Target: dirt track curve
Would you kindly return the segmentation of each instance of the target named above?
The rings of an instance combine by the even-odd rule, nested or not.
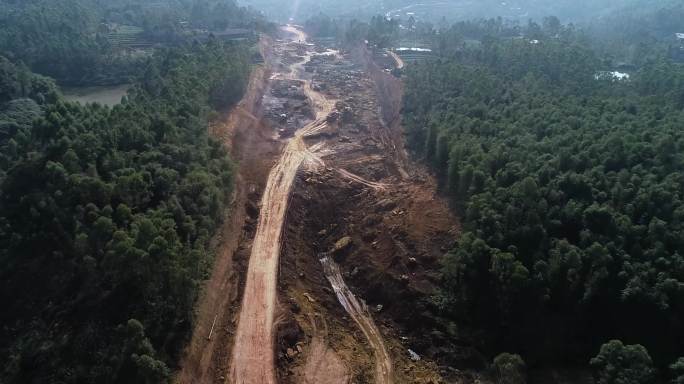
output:
[[[404,298],[432,294],[435,264],[459,228],[456,220],[450,215],[446,203],[435,194],[436,183],[423,169],[407,159],[400,124],[402,84],[389,70],[402,64],[385,53],[374,53],[364,47],[343,47],[323,41],[310,42],[300,27],[286,26],[279,35],[262,36],[259,44],[265,64],[254,69],[247,94],[239,104],[210,127],[211,134],[225,144],[237,162],[236,187],[228,218],[212,243],[218,255],[196,310],[196,327],[174,379],[174,384],[229,384],[233,383],[328,384],[372,383],[389,384],[433,384],[439,382],[445,368],[438,366],[434,357],[446,350],[429,347],[425,335],[437,335],[432,315],[423,308],[403,305]],[[416,362],[407,350],[417,351],[422,359]],[[440,339],[429,345],[445,345]]]
[[[280,158],[269,174],[266,188],[263,195],[261,211],[251,253],[233,352],[231,371],[231,381],[236,384],[251,383],[275,384],[274,330],[277,301],[277,283],[278,261],[281,249],[282,233],[291,189],[300,166],[307,160],[315,163],[319,161],[304,143],[303,137],[313,133],[325,126],[325,119],[332,110],[334,104],[305,85],[305,90],[315,108],[317,119],[298,131],[287,143]],[[290,66],[291,72],[284,77],[296,79],[304,63],[300,62]],[[287,27],[286,30],[295,34],[294,43],[305,40],[305,35],[293,27]]]
[[[232,359],[230,381],[235,384],[252,383],[268,384],[276,382],[274,345],[277,302],[277,283],[279,259],[282,242],[282,236],[290,195],[299,169],[304,165],[310,168],[322,168],[325,164],[319,155],[325,152],[321,143],[308,147],[304,139],[319,132],[327,127],[327,119],[334,109],[335,102],[312,88],[310,80],[304,79],[304,65],[317,53],[307,50],[303,60],[290,64],[288,73],[276,73],[270,78],[303,81],[303,90],[315,113],[315,120],[295,132],[294,136],[287,142],[280,157],[270,173],[262,199],[260,216],[249,262],[241,310],[235,337]],[[357,299],[347,287],[334,262],[322,260],[329,280],[340,302],[364,334],[374,352],[376,360],[376,382],[382,384],[392,384],[392,363],[380,333],[363,302]],[[385,185],[366,180],[343,169],[337,169],[338,173],[344,177],[375,189],[383,189]],[[306,35],[297,27],[287,26],[283,29],[295,37],[288,43],[299,45],[306,41]]]

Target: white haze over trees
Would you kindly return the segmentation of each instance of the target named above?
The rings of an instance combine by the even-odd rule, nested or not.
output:
[[[251,6],[265,13],[269,18],[280,21],[287,21],[291,18],[297,22],[322,12],[332,17],[349,18],[365,18],[371,15],[382,14],[393,17],[407,18],[411,16],[435,23],[444,17],[450,22],[475,18],[502,17],[506,19],[525,21],[529,19],[540,19],[549,15],[556,15],[563,23],[576,22],[595,21],[617,12],[635,12],[683,3],[677,0],[506,0],[351,0],[342,2],[333,0],[239,0],[240,4]]]

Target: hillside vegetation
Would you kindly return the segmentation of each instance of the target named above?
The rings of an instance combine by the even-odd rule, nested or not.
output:
[[[406,76],[405,121],[410,148],[432,166],[454,207],[462,214],[464,229],[456,247],[443,260],[443,289],[438,301],[446,316],[482,326],[491,337],[487,344],[493,354],[505,351],[519,353],[532,365],[555,363],[585,365],[602,349],[591,365],[608,375],[643,364],[660,368],[660,374],[667,377],[667,366],[684,354],[684,198],[684,134],[684,68],[661,56],[648,62],[628,80],[594,76],[604,65],[582,36],[565,27],[558,38],[540,31],[539,42],[488,33],[479,45],[442,46],[440,59],[409,66]],[[651,371],[624,381],[608,377],[599,383],[652,383],[655,377]],[[646,347],[641,351],[616,341],[599,348],[613,338]]]
[[[82,105],[63,102],[48,79],[30,74],[27,69],[0,60],[0,109],[3,115],[0,168],[0,298],[5,306],[0,315],[0,354],[5,362],[0,378],[3,383],[147,383],[166,381],[192,328],[192,313],[200,282],[205,278],[212,259],[208,241],[223,217],[233,180],[231,161],[221,145],[207,136],[207,125],[216,108],[225,108],[240,99],[249,73],[248,48],[215,42],[161,51],[154,56],[124,102],[111,109],[96,104]],[[32,105],[28,110],[36,120],[14,116],[9,112],[17,103]]]

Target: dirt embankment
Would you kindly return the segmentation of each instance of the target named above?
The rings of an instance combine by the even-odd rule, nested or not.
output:
[[[473,375],[457,370],[479,364],[477,353],[467,346],[458,346],[458,332],[438,320],[429,302],[439,280],[439,258],[452,244],[459,231],[459,223],[436,192],[436,182],[424,168],[410,161],[404,149],[400,115],[402,90],[400,80],[380,70],[364,50],[342,53],[307,43],[300,30],[289,28],[290,35],[274,41],[264,54],[269,71],[256,74],[245,100],[231,113],[226,123],[215,127],[214,134],[223,138],[239,161],[239,178],[232,215],[216,242],[219,250],[215,268],[198,309],[198,323],[177,381],[183,383],[314,383],[319,384],[472,382]]]
[[[316,57],[305,68],[312,78],[312,84],[329,98],[339,100],[326,129],[307,139],[310,145],[320,147],[325,166],[306,170],[296,181],[285,228],[279,283],[283,312],[276,345],[278,360],[278,378],[281,383],[317,382],[326,383],[357,382],[431,383],[444,382],[446,377],[462,375],[456,370],[469,364],[459,365],[460,357],[449,360],[443,358],[456,350],[444,325],[438,321],[428,303],[439,281],[439,258],[451,246],[459,231],[458,220],[451,215],[445,200],[437,194],[435,181],[423,167],[409,161],[404,150],[400,123],[401,99],[401,80],[384,73],[357,52],[327,57]],[[319,377],[311,378],[312,361],[320,362],[321,344],[326,345],[324,356],[332,356],[324,366],[339,367],[340,360],[346,371],[324,381]],[[332,284],[320,259],[329,253],[340,268]],[[383,381],[377,361],[390,361],[389,381]],[[356,313],[366,313],[375,326],[360,324],[354,317]],[[376,339],[382,340],[389,358],[384,359],[377,347]],[[356,312],[344,307],[356,301]],[[466,351],[460,353],[467,358],[477,353]],[[325,331],[321,332],[318,323],[325,323]]]

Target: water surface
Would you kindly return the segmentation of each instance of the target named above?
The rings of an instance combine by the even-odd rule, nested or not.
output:
[[[64,96],[67,101],[78,102],[82,104],[92,103],[96,102],[104,105],[113,106],[118,104],[121,102],[121,98],[126,95],[127,90],[130,88],[130,84],[121,84],[123,85],[107,86],[70,87],[61,88]]]

